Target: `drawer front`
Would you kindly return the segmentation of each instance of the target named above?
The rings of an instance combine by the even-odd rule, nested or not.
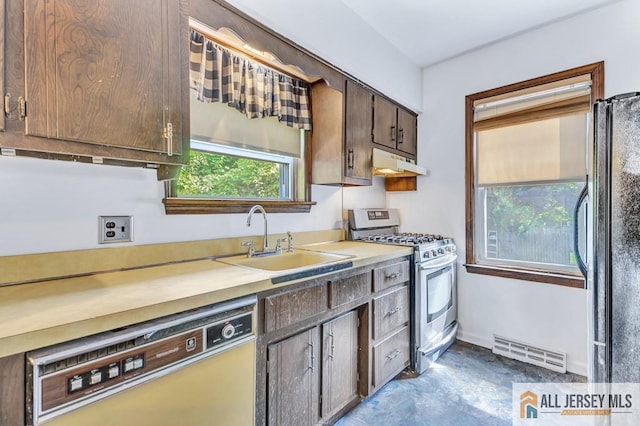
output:
[[[330,294],[329,298],[330,302],[330,307],[333,308],[349,303],[367,296],[370,294],[371,282],[371,275],[370,271],[365,273],[341,279],[335,280],[330,282],[329,287]]]
[[[373,339],[379,339],[395,329],[407,323],[409,319],[409,286],[406,285],[393,291],[373,299]]]
[[[373,351],[373,386],[377,387],[381,386],[400,372],[409,365],[410,355],[410,351],[409,328],[405,326],[393,335],[374,346]]]
[[[303,320],[310,318],[327,310],[327,285],[317,285],[317,286],[296,290],[281,294],[270,296],[265,299],[265,331],[269,332],[277,330]]]
[[[391,287],[405,282],[409,280],[409,261],[407,260],[401,262],[383,267],[377,268],[374,271],[374,291],[377,292]]]

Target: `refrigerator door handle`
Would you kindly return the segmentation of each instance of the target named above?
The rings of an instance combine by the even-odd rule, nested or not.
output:
[[[574,247],[574,251],[578,267],[583,276],[587,279],[587,267],[580,254],[579,247],[579,211],[581,206],[584,202],[587,197],[588,193],[588,177],[587,182],[580,193],[577,200],[574,210],[573,214],[574,226],[573,235],[574,239],[573,243]]]

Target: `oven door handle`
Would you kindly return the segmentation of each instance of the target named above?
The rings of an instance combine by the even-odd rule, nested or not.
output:
[[[420,271],[432,270],[444,267],[454,263],[458,258],[457,254],[453,253],[443,257],[442,260],[434,261],[429,261],[418,264]]]

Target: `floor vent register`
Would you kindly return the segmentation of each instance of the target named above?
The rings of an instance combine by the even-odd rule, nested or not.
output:
[[[493,349],[493,353],[524,362],[549,369],[561,373],[566,373],[566,353],[545,349],[532,345],[507,338],[494,335]]]

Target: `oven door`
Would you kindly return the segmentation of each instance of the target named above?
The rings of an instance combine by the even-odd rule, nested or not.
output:
[[[446,256],[430,261],[416,264],[416,279],[415,283],[416,297],[416,343],[423,351],[439,344],[445,330],[455,322],[457,314],[456,297],[456,264],[457,256],[454,252]]]

